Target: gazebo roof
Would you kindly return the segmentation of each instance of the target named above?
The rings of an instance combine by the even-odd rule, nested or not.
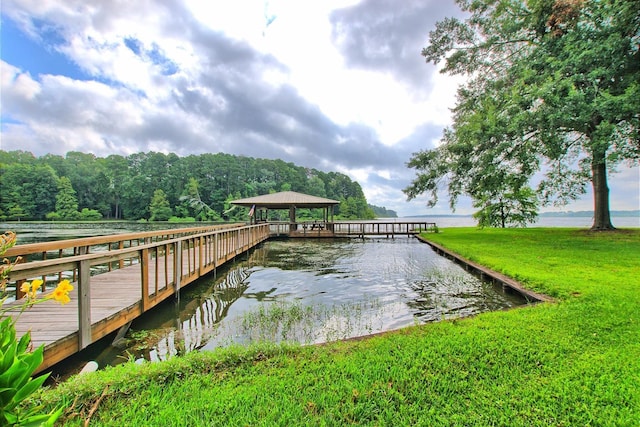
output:
[[[300,208],[321,208],[339,204],[340,202],[335,200],[309,195],[291,191],[282,192],[264,195],[232,201],[230,204],[248,207],[255,206],[259,208],[261,207],[273,209],[288,209],[293,206]]]

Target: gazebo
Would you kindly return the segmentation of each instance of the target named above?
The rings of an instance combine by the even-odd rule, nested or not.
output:
[[[254,223],[261,221],[267,221],[269,209],[276,210],[289,210],[289,216],[290,232],[297,230],[296,213],[297,208],[323,208],[323,223],[311,225],[329,229],[333,219],[333,206],[337,205],[341,202],[335,200],[309,195],[291,191],[282,192],[264,195],[232,201],[231,204],[239,206],[249,207],[251,210],[251,222]],[[265,215],[261,215],[264,211]]]

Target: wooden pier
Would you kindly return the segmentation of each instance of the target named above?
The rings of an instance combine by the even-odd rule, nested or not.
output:
[[[71,302],[61,306],[53,300],[38,304],[21,313],[17,310],[20,302],[5,303],[4,308],[15,308],[8,313],[17,318],[16,329],[18,337],[30,330],[34,348],[44,344],[44,360],[37,372],[42,371],[117,330],[164,300],[174,296],[183,287],[208,274],[226,262],[269,238],[269,225],[264,224],[247,226],[241,225],[126,234],[16,246],[4,255],[9,258],[35,256],[41,259],[18,264],[12,269],[9,279],[19,289],[21,282],[42,279],[46,284],[45,293],[53,289],[56,283],[66,278],[73,282],[74,289],[70,294]]]
[[[24,281],[43,279],[46,293],[51,291],[60,280],[69,279],[74,286],[69,303],[61,306],[52,300],[34,306],[19,314],[20,301],[4,303],[4,308],[10,308],[9,314],[17,318],[16,330],[19,337],[30,330],[34,348],[44,344],[44,361],[37,372],[43,371],[122,327],[168,298],[177,295],[180,289],[215,270],[223,264],[271,237],[281,236],[304,238],[416,235],[422,232],[437,230],[435,223],[421,222],[348,221],[319,223],[314,221],[297,223],[281,222],[266,222],[252,225],[234,224],[126,234],[20,245],[8,250],[4,256],[12,260],[21,255],[26,261],[15,266],[10,273],[9,283],[18,290]]]

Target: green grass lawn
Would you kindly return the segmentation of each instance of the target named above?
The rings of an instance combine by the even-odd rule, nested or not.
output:
[[[49,408],[63,401],[69,405],[63,425],[82,425],[88,417],[91,425],[201,426],[220,425],[359,425],[640,426],[640,229],[598,234],[576,229],[541,228],[504,230],[465,228],[452,228],[424,236],[472,260],[519,279],[526,287],[555,297],[557,301],[478,315],[470,318],[433,323],[362,339],[308,347],[264,345],[247,348],[234,347],[212,353],[195,353],[160,363],[129,364],[74,378],[37,396]]]

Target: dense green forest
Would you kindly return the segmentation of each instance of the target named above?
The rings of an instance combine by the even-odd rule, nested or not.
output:
[[[312,168],[306,168],[279,160],[270,160],[224,154],[202,154],[183,157],[155,152],[138,153],[127,156],[113,155],[103,158],[87,153],[69,152],[64,156],[48,154],[37,158],[28,151],[0,151],[0,220],[93,220],[97,219],[203,221],[241,221],[247,219],[247,210],[230,204],[232,200],[282,191],[294,191],[341,201],[334,211],[335,219],[370,219],[375,217],[373,206],[368,205],[361,186],[343,174],[335,172],[326,173]],[[298,214],[303,220],[319,214],[313,210],[299,210]],[[273,211],[274,219],[286,218],[289,213]],[[374,207],[388,213],[395,213],[382,208]]]

